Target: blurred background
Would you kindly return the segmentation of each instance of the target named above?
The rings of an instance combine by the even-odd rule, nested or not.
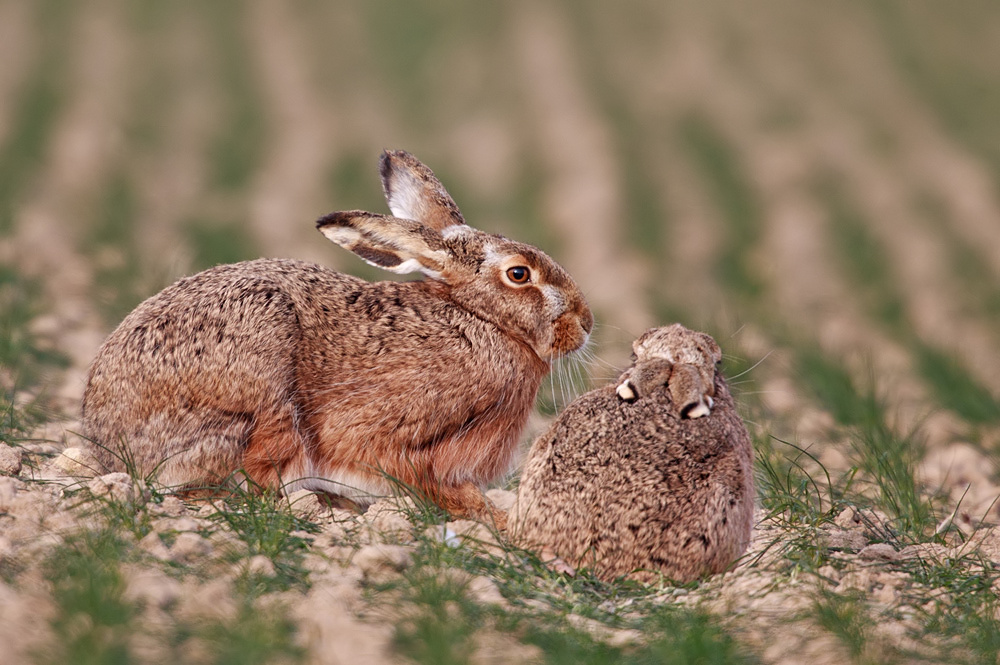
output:
[[[474,226],[537,244],[561,262],[585,289],[597,316],[592,376],[604,382],[627,362],[630,342],[649,326],[675,321],[716,334],[726,353],[725,365],[762,445],[774,435],[815,449],[827,465],[846,467],[840,433],[874,419],[902,437],[929,465],[954,470],[956,450],[971,454],[971,467],[993,478],[1000,406],[1000,6],[990,0],[944,3],[929,0],[701,2],[563,0],[538,2],[258,2],[2,0],[0,4],[0,359],[5,400],[42,400],[49,411],[75,415],[87,365],[103,338],[133,306],[180,276],[215,264],[262,256],[303,258],[375,279],[384,277],[327,242],[314,230],[313,220],[334,209],[385,210],[375,164],[382,148],[406,148],[434,169]]]

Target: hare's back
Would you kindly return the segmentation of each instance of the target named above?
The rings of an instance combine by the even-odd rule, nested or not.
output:
[[[253,405],[274,397],[275,388],[289,383],[294,372],[294,359],[301,335],[297,302],[308,288],[332,288],[344,276],[312,264],[286,260],[260,260],[216,267],[178,281],[142,303],[126,317],[100,349],[91,369],[84,401],[84,415],[94,417],[104,408],[138,417],[182,403],[233,412],[254,411]],[[320,292],[309,297],[322,300]]]
[[[612,386],[592,391],[574,402],[533,446],[525,465],[512,522],[524,544],[548,547],[573,565],[593,566],[598,573],[609,578],[640,569],[658,570],[676,579],[692,579],[703,573],[722,570],[747,547],[752,519],[752,452],[748,437],[726,387],[721,381],[716,384],[716,405],[709,417],[683,420],[669,406],[669,396],[630,403],[618,399]]]

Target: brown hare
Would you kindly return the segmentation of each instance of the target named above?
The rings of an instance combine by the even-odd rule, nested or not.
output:
[[[752,469],[753,454],[749,436],[722,376],[715,370],[722,353],[712,337],[675,325],[650,330],[634,342],[635,362],[615,384],[586,393],[566,408],[552,426],[534,443],[526,460],[516,500],[507,520],[515,541],[561,559],[558,566],[587,567],[604,580],[624,576],[651,582],[662,576],[681,583],[726,570],[747,548],[752,531],[754,492]]]
[[[594,322],[582,293],[567,272],[537,248],[470,228],[434,173],[406,151],[383,153],[379,172],[392,217],[362,211],[334,212],[316,222],[323,235],[371,264],[396,273],[422,272],[427,281],[373,283],[301,261],[268,259],[219,266],[180,280],[139,305],[105,341],[90,369],[83,404],[83,428],[104,468],[122,471],[126,463],[168,485],[192,488],[225,480],[240,470],[257,487],[324,491],[365,505],[400,482],[419,490],[454,515],[504,520],[483,498],[481,487],[511,470],[519,437],[552,361],[584,345]]]

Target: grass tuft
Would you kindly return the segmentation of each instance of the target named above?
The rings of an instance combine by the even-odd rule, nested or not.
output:
[[[896,434],[883,420],[857,428],[850,436],[854,462],[862,473],[860,479],[875,490],[875,505],[885,511],[892,518],[899,531],[913,542],[919,542],[932,534],[938,515],[931,498],[922,491],[916,475],[917,464],[923,455],[923,447],[915,432],[903,435]]]
[[[403,587],[403,598],[408,607],[403,619],[397,625],[394,638],[396,648],[415,662],[430,665],[456,665],[470,662],[476,647],[474,639],[476,633],[482,626],[483,614],[482,609],[467,597],[468,580],[443,574],[438,570],[427,567],[419,567],[406,577]]]
[[[246,545],[249,556],[264,555],[274,564],[275,574],[273,578],[263,579],[258,576],[248,575],[244,579],[248,592],[254,589],[253,596],[258,592],[306,586],[308,578],[307,572],[301,565],[310,540],[302,534],[319,532],[318,525],[293,513],[287,501],[275,492],[252,487],[248,489],[233,488],[225,498],[212,503],[217,511],[210,517],[215,521],[226,526]]]
[[[279,606],[260,607],[246,599],[240,606],[238,613],[231,621],[213,621],[194,627],[191,631],[203,647],[205,657],[199,661],[215,665],[274,665],[305,662],[305,650],[296,641],[296,628],[286,609]]]
[[[794,444],[775,439],[775,441],[790,448],[790,455],[781,455],[771,446],[764,444],[757,445],[758,490],[765,513],[761,521],[779,528],[779,535],[766,546],[756,557],[757,562],[769,551],[778,554],[785,569],[813,571],[828,562],[828,552],[820,538],[821,529],[830,525],[846,504],[845,495],[850,489],[853,476],[845,476],[843,485],[839,485],[832,480],[829,472],[814,455]]]
[[[850,656],[850,662],[860,665],[877,665],[895,662],[888,653],[877,649],[873,639],[873,634],[876,623],[870,614],[863,597],[858,592],[836,593],[822,589],[814,603],[813,614],[820,627],[834,635]]]
[[[129,641],[137,609],[124,598],[126,585],[119,566],[127,553],[127,544],[112,527],[94,531],[84,531],[70,538],[51,555],[45,567],[45,572],[52,585],[52,594],[57,610],[50,622],[53,638],[39,655],[40,663],[72,663],[80,665],[106,665],[133,662]]]

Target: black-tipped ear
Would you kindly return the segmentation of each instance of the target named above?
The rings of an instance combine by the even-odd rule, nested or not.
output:
[[[688,364],[675,364],[668,385],[674,406],[682,418],[694,419],[710,415],[714,403],[711,393],[712,387],[705,385],[698,367]]]
[[[441,244],[440,235],[413,220],[396,218],[363,211],[333,212],[317,220],[316,226],[328,239],[352,252],[371,265],[400,274],[420,272],[434,279],[443,279],[448,256]]]
[[[386,151],[381,155],[379,167],[385,197],[389,207],[395,217],[417,221],[439,232],[450,226],[466,224],[464,219],[454,201],[430,169],[406,151]]]

